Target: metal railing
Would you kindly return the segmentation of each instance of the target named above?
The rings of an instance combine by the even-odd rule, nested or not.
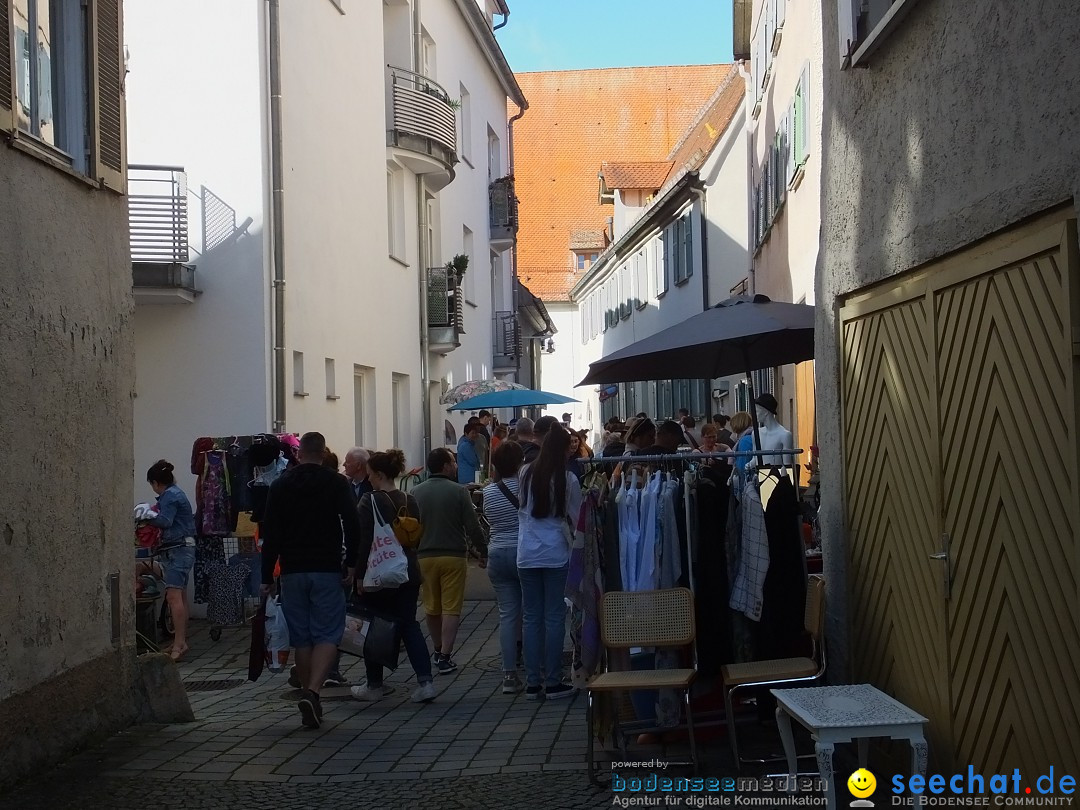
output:
[[[493,320],[493,361],[496,368],[510,367],[516,367],[520,352],[521,339],[519,322],[516,313],[508,311],[499,311],[494,313]]]
[[[460,293],[455,272],[445,267],[428,268],[428,327],[458,328],[462,326],[463,318]]]
[[[132,262],[183,264],[189,261],[188,228],[187,176],[184,167],[153,165],[128,165],[128,199],[129,239]]]
[[[513,177],[507,176],[493,181],[489,187],[489,215],[490,225],[493,230],[502,229],[508,230],[512,233],[517,231],[518,225],[518,202],[516,197]]]
[[[457,138],[455,105],[445,90],[437,83],[425,76],[403,68],[389,67],[390,96],[391,110],[388,118],[391,123],[390,144],[424,152],[438,158],[451,167],[457,162]]]

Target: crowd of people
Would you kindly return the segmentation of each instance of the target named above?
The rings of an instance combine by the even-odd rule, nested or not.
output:
[[[260,528],[262,540],[262,593],[268,596],[276,587],[296,660],[288,680],[300,693],[298,707],[303,725],[317,729],[322,721],[321,689],[349,684],[341,672],[341,644],[348,608],[392,622],[418,681],[410,699],[421,704],[435,699],[434,676],[451,674],[459,668],[453,657],[464,603],[468,557],[477,556],[490,578],[498,602],[503,693],[550,700],[573,695],[576,688],[563,680],[562,657],[566,623],[564,596],[573,533],[571,518],[579,512],[582,495],[580,480],[593,453],[584,430],[572,430],[570,415],[515,419],[510,425],[498,425],[488,411],[481,411],[466,424],[455,454],[445,447],[432,450],[426,460],[427,478],[407,493],[397,488],[407,466],[401,449],[373,452],[355,446],[344,456],[344,475],[320,432],[301,436],[296,461],[272,483]],[[745,448],[749,441],[750,415],[718,416],[698,429],[689,412],[656,425],[645,413],[624,422],[615,417],[604,426],[603,456],[670,454],[687,445],[697,454]],[[176,631],[171,655],[177,660],[187,651],[185,591],[194,559],[194,522],[190,502],[174,480],[172,465],[162,459],[147,471],[147,479],[158,498],[157,526],[162,529],[161,562]],[[364,587],[364,573],[379,541],[378,527],[397,523],[411,518],[419,541],[401,543],[408,574],[394,587]],[[366,682],[351,688],[353,697],[366,703],[381,700],[386,694],[383,663],[365,656]],[[482,512],[489,529],[483,529],[472,495],[482,482]],[[427,639],[416,616],[419,601],[426,617]]]

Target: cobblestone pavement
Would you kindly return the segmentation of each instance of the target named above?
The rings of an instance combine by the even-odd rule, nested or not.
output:
[[[227,628],[219,642],[211,641],[205,624],[198,624],[191,640],[192,652],[180,667],[196,718],[195,723],[136,727],[103,742],[0,799],[2,808],[145,808],[153,805],[184,808],[347,807],[532,808],[611,807],[612,793],[590,787],[585,774],[585,696],[556,701],[526,701],[523,695],[502,696],[497,633],[497,605],[492,601],[468,601],[462,619],[456,673],[435,678],[439,694],[433,703],[418,706],[407,699],[416,682],[407,661],[385,681],[394,691],[381,701],[365,705],[350,698],[347,687],[324,691],[324,720],[321,730],[303,729],[285,673],[265,674],[255,683],[246,682],[247,633]],[[363,662],[345,657],[345,673],[354,684],[363,681]],[[229,688],[192,691],[199,681],[230,682]],[[643,756],[665,755],[656,746]]]

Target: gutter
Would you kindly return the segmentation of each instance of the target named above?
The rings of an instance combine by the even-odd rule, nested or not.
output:
[[[520,293],[520,285],[518,273],[518,228],[515,226],[511,249],[511,308],[515,315],[519,311]],[[514,132],[514,123],[524,116],[526,107],[520,107],[518,112],[510,118],[507,125],[508,161],[508,175],[513,178],[515,169]],[[518,373],[520,376],[522,354],[520,346],[518,346]]]
[[[571,300],[586,289],[590,283],[603,274],[612,260],[618,258],[621,251],[641,240],[642,236],[651,230],[651,225],[663,214],[671,214],[671,209],[679,207],[685,201],[680,198],[687,191],[700,191],[703,185],[697,170],[688,172],[678,179],[620,238],[607,248],[585,274],[571,289],[569,293]]]
[[[747,273],[748,285],[748,294],[752,296],[756,293],[754,258],[757,248],[756,241],[755,222],[757,215],[757,209],[753,195],[754,149],[754,134],[755,126],[750,106],[752,93],[756,90],[752,86],[752,77],[746,69],[746,62],[742,60],[739,64],[739,72],[743,77],[746,89],[743,102],[744,106],[747,159],[746,163],[747,173],[746,193],[747,197],[747,210],[750,214],[747,225],[748,231],[748,258],[749,264]]]
[[[426,222],[425,187],[422,175],[416,175],[417,238],[418,242],[419,337],[421,384],[420,394],[422,421],[422,440],[425,459],[431,450],[431,424],[430,401],[430,364],[428,312],[428,266],[431,258],[426,255]],[[413,71],[419,74],[422,48],[421,0],[414,0],[412,9],[414,26]]]
[[[284,206],[280,54],[280,0],[268,0],[268,33],[269,37],[268,68],[270,111],[271,213],[272,220],[273,288],[273,331],[272,335],[273,373],[273,431],[281,434],[286,428],[285,359],[285,264],[284,241]]]

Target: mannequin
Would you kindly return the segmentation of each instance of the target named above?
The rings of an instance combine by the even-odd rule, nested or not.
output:
[[[765,393],[755,399],[755,412],[758,424],[758,434],[760,445],[755,442],[755,448],[767,451],[791,450],[794,446],[792,433],[779,423],[776,417],[778,406],[775,396]],[[781,475],[787,476],[787,469],[784,465],[791,463],[793,456],[786,454],[766,454],[763,458],[753,457],[749,463],[753,468],[779,466]],[[777,482],[776,478],[767,475],[764,470],[759,472],[760,491],[763,508],[767,506]]]

